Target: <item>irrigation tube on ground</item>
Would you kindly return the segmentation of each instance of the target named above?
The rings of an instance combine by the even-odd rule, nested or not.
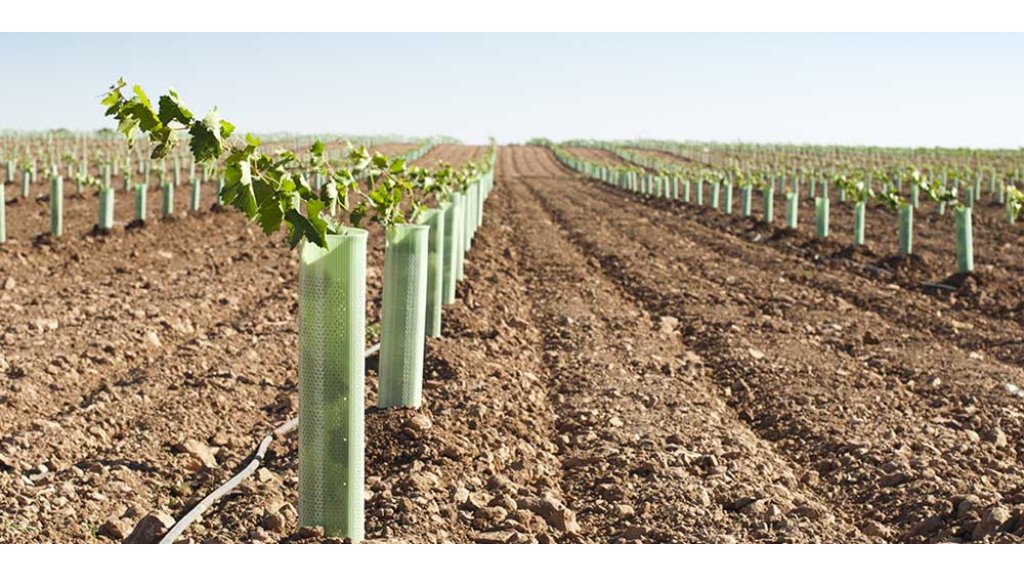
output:
[[[268,448],[275,437],[284,436],[297,430],[299,419],[296,417],[284,423],[262,438],[246,467],[212,492],[192,508],[180,519],[160,541],[159,544],[172,544],[197,519],[218,500],[229,493],[257,470],[262,462]],[[380,347],[379,343],[365,350],[365,357],[369,357],[378,352]]]

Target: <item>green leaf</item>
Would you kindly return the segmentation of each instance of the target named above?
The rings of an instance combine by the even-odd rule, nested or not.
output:
[[[220,135],[222,140],[227,140],[233,133],[235,129],[234,125],[226,120],[220,119]]]
[[[165,124],[175,121],[187,126],[191,123],[194,117],[191,111],[186,108],[174,90],[169,90],[169,94],[159,97],[159,120]]]
[[[202,121],[193,123],[189,131],[191,138],[189,146],[194,158],[201,163],[207,163],[220,157],[223,151],[223,147],[220,132],[220,120],[215,108],[207,114]]]
[[[310,152],[315,156],[319,157],[323,154],[325,147],[323,143],[319,139],[311,146]]]
[[[323,206],[319,201],[315,200],[306,203],[307,215],[303,216],[298,210],[292,209],[288,210],[284,217],[289,226],[289,232],[288,241],[291,247],[295,247],[303,237],[321,247],[326,247],[326,240],[327,222],[319,216]]]

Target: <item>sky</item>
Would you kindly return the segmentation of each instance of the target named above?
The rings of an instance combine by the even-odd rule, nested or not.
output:
[[[1024,34],[374,34],[27,34],[1,33],[0,44],[0,129],[38,130],[61,127],[76,130],[114,127],[98,103],[105,88],[120,76],[143,86],[152,98],[172,86],[198,114],[214,106],[241,131],[356,134],[449,135],[468,143],[484,143],[490,135],[503,144],[533,138],[661,139],[906,146],[955,146],[1016,148],[1024,146]]]

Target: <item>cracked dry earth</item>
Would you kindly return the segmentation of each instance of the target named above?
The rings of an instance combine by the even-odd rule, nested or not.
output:
[[[818,266],[780,242],[755,242],[707,213],[637,199],[567,171],[543,148],[509,147],[499,150],[497,178],[455,302],[444,313],[444,338],[428,341],[423,409],[367,412],[367,542],[1020,542],[1024,533],[1024,477],[1019,473],[1023,400],[1006,390],[1023,379],[1019,355],[994,350],[996,337],[1013,338],[1023,330],[1014,320],[855,273],[842,266]],[[17,279],[0,297],[4,318],[60,318],[60,322],[4,326],[4,374],[0,389],[0,541],[119,541],[143,518],[178,517],[246,461],[258,437],[295,414],[295,258],[273,240],[253,243],[244,222],[230,214],[211,214],[109,238],[76,241],[64,252],[46,246],[5,248],[0,275]],[[288,435],[272,444],[263,469],[204,515],[180,540],[194,542],[333,542],[296,523],[296,438]],[[59,308],[35,288],[59,272],[72,308]],[[370,314],[376,314],[382,250],[370,251]],[[228,239],[215,252],[191,246],[197,233]],[[468,158],[474,152],[451,146],[423,160]],[[372,407],[377,386],[371,361],[366,404]],[[136,263],[120,272],[118,256],[133,249]]]

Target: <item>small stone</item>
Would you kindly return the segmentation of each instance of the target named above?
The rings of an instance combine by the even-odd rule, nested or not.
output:
[[[1004,524],[1009,521],[1012,515],[1009,509],[1003,506],[997,505],[986,510],[982,516],[982,520],[975,528],[972,534],[972,540],[978,541],[983,539],[987,536],[995,534],[1000,528]]]
[[[466,504],[470,497],[470,493],[465,487],[459,486],[453,492],[452,497],[455,504],[459,506]]]
[[[629,518],[635,516],[635,511],[633,506],[625,504],[619,504],[615,506],[615,513],[618,518]]]
[[[972,430],[964,430],[965,434],[968,440],[972,443],[976,443],[980,441],[980,437],[978,433]]]
[[[575,513],[555,498],[548,496],[543,498],[529,497],[520,499],[516,501],[518,509],[527,509],[543,518],[549,526],[565,533],[572,534],[580,532],[580,527],[576,519]]]
[[[671,316],[661,316],[659,320],[659,331],[664,334],[673,334],[676,330],[679,324],[679,319]]]
[[[493,507],[487,507],[479,509],[474,512],[474,518],[483,520],[493,525],[499,524],[507,518],[508,512],[503,508],[495,506]]]
[[[747,350],[751,357],[758,360],[763,359],[765,356],[764,352],[754,348],[751,348]]]
[[[256,480],[260,483],[280,483],[280,477],[276,474],[270,470],[264,467],[258,468],[255,474]]]
[[[8,277],[3,284],[3,290],[12,290],[16,287],[17,283],[13,277]]]
[[[919,522],[911,528],[908,534],[910,538],[921,536],[926,536],[942,528],[945,522],[942,515],[934,515]]]
[[[958,519],[962,519],[971,512],[981,508],[981,501],[979,497],[973,494],[962,497],[956,507],[957,515]]]
[[[404,427],[418,433],[424,432],[432,428],[432,422],[429,416],[423,413],[417,413],[404,423]]]
[[[173,517],[161,511],[153,511],[142,518],[136,525],[129,536],[123,542],[127,544],[148,544],[158,542],[163,535],[174,525],[175,521]]]
[[[618,428],[624,426],[624,422],[617,416],[614,416],[609,419],[608,423],[611,427]]]
[[[997,427],[989,432],[986,438],[989,441],[997,448],[1002,448],[1007,446],[1008,442],[1007,436],[1002,429]]]
[[[148,345],[154,348],[160,348],[162,345],[158,335],[155,331],[147,331],[145,335],[145,340]]]
[[[123,519],[113,519],[105,521],[97,530],[97,535],[111,540],[119,542],[125,540],[128,525]]]
[[[214,455],[209,446],[202,442],[192,439],[188,439],[174,447],[178,451],[188,454],[193,457],[191,470],[197,470],[203,467],[212,468],[217,468],[218,464]]]
[[[887,539],[891,537],[892,531],[886,526],[874,520],[867,520],[861,527],[861,529],[867,536],[876,538]]]
[[[283,516],[277,511],[269,511],[262,517],[261,526],[265,529],[273,533],[283,533],[284,525],[285,521]]]
[[[878,482],[882,488],[896,486],[910,481],[913,478],[908,474],[901,472],[894,472],[894,473],[883,475]]]
[[[516,532],[512,531],[494,531],[492,532],[483,532],[479,533],[474,536],[474,542],[481,544],[502,544],[512,542],[517,536]]]

